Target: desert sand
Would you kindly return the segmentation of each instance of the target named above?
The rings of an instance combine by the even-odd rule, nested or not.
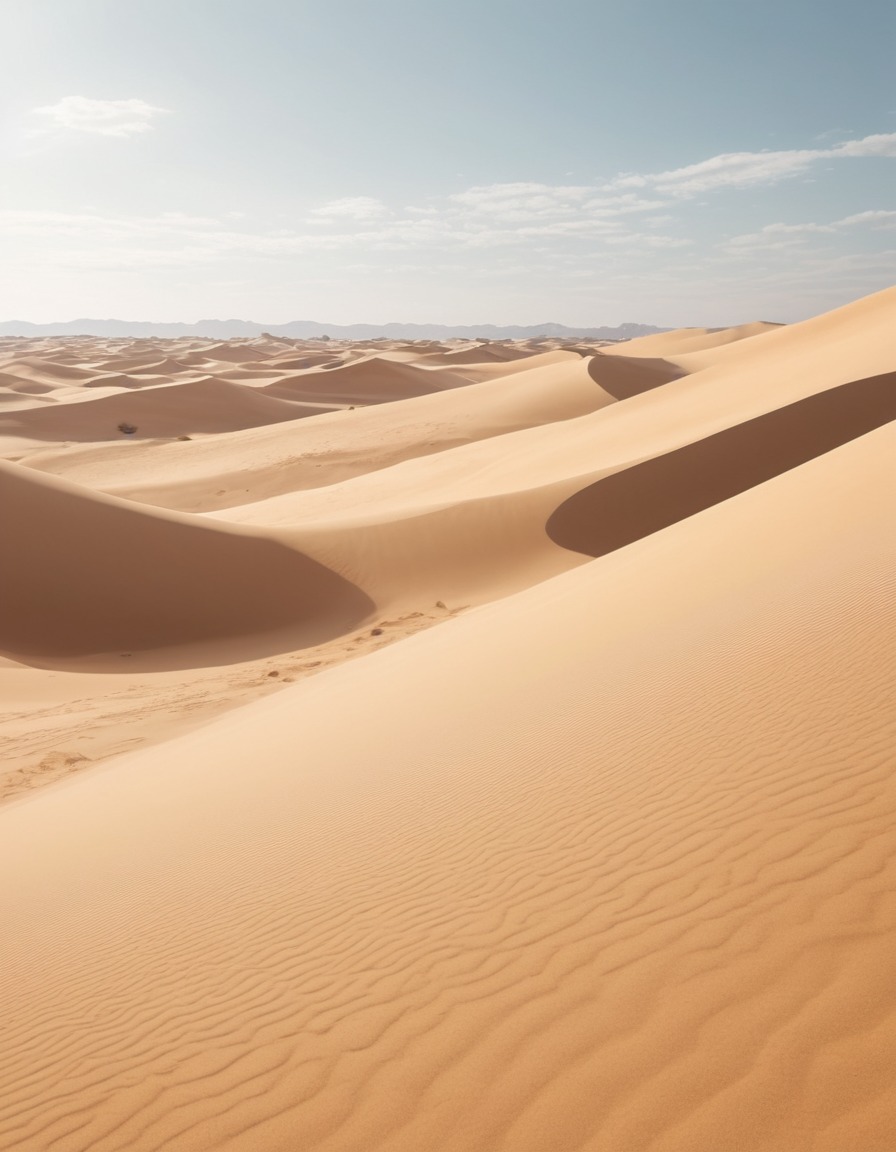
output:
[[[618,344],[246,340],[0,339],[0,1149],[27,1152],[226,1149],[238,1152],[889,1152],[896,1141],[896,463],[896,288],[799,324],[680,330]]]

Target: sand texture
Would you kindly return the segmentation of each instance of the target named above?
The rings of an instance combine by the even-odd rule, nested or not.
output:
[[[681,330],[614,345],[203,340],[3,339],[0,348],[0,1149],[27,1152],[295,1152],[890,1152],[896,1121],[896,288],[800,324]]]

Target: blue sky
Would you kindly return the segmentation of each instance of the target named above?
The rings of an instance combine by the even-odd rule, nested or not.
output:
[[[896,280],[896,7],[888,0],[848,4],[823,0],[756,0],[748,5],[693,1],[464,0],[1,0],[5,48],[0,185],[0,319],[63,320],[84,316],[189,321],[212,316],[266,321],[520,323],[723,325],[755,319],[797,320],[886,286]]]

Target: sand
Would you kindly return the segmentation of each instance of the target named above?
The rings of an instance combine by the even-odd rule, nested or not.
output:
[[[893,1147],[896,1034],[896,772],[896,483],[896,289],[797,325],[680,331],[611,346],[530,344],[58,339],[0,341],[0,875],[0,1148],[70,1152],[140,1149],[686,1152],[883,1152]]]

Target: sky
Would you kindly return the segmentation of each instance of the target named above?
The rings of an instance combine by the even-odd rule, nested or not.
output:
[[[88,317],[190,322],[209,317],[286,321],[606,325],[622,323],[718,326],[757,320],[797,321],[896,282],[896,7],[891,0],[754,0],[748,5],[709,0],[206,0],[0,0],[5,49],[0,86],[0,320],[60,321]]]

